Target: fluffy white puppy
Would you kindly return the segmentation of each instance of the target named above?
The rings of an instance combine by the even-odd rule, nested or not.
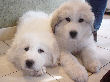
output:
[[[74,0],[72,1],[73,0],[66,2],[62,4],[59,8],[54,11],[52,17],[51,22],[51,26],[58,42],[59,46],[61,50],[61,63],[63,66],[68,75],[75,81],[78,82],[87,82],[88,78],[88,75],[86,70],[85,69],[85,68],[89,71],[93,73],[96,72],[98,72],[100,67],[100,63],[96,56],[97,52],[96,46],[94,41],[93,39],[92,30],[93,32],[94,15],[91,10],[91,7],[85,2],[81,2],[80,0],[76,1]],[[75,55],[79,55],[78,54],[81,56],[81,59],[84,66],[83,66],[80,64],[75,56]]]
[[[26,13],[20,18],[17,28],[17,31],[15,35],[15,37],[12,44],[10,49],[9,49],[7,53],[9,58],[8,58],[18,69],[22,69],[24,72],[24,73],[34,76],[38,76],[43,74],[47,72],[46,71],[45,67],[52,66],[53,66],[57,65],[58,59],[60,55],[58,46],[55,38],[53,34],[51,29],[48,15],[42,12],[38,12],[30,11]]]

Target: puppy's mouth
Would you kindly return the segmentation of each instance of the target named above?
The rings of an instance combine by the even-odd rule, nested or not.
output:
[[[24,69],[24,71],[34,72],[37,73],[38,71],[39,70],[31,69]]]
[[[22,70],[28,75],[33,76],[37,76],[38,77],[42,75],[42,72],[39,70],[31,69],[27,69],[27,68]],[[46,72],[45,71],[45,73],[46,73]]]
[[[29,68],[26,67],[21,70],[23,70],[33,72],[37,73],[37,72],[40,70],[33,67]]]
[[[32,76],[36,76],[37,75],[39,71],[34,70],[30,69],[23,69],[24,72],[28,75]]]

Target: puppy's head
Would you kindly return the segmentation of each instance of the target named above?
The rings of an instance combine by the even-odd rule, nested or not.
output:
[[[16,67],[17,65],[17,68],[21,69],[28,72],[36,72],[36,73],[40,70],[41,70],[42,67],[54,65],[57,63],[58,56],[56,56],[60,54],[58,53],[57,53],[56,49],[50,47],[50,46],[54,46],[54,44],[50,45],[45,44],[45,42],[38,40],[41,39],[36,37],[36,36],[29,34],[27,34],[19,38],[19,36],[15,38],[11,47],[8,51],[7,53],[9,56],[8,55],[9,59],[10,62],[11,60],[12,64],[13,62]]]
[[[75,39],[87,37],[91,35],[93,30],[94,30],[93,26],[94,20],[94,15],[91,10],[91,7],[85,2],[76,1],[72,0],[74,1],[69,1],[64,3],[55,11],[54,12],[52,16],[51,22],[51,26],[54,33],[60,37],[60,36],[66,39],[73,39],[73,40]]]

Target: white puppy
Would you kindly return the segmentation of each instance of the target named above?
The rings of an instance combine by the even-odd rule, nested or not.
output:
[[[96,56],[97,52],[96,46],[94,41],[93,39],[92,30],[93,32],[94,15],[91,11],[91,7],[85,2],[76,1],[72,0],[74,1],[69,1],[62,4],[59,8],[54,11],[52,16],[51,23],[52,28],[55,35],[59,44],[59,46],[61,50],[61,63],[63,66],[68,75],[75,81],[78,82],[87,82],[88,78],[88,75],[86,70],[85,69],[85,68],[89,71],[93,73],[96,72],[98,72],[100,67],[100,63]],[[82,61],[82,62],[84,66],[81,65],[76,58],[75,55],[77,55],[80,54]]]
[[[45,67],[49,66],[53,66],[57,65],[58,59],[60,55],[58,46],[55,38],[53,34],[51,29],[48,15],[42,12],[39,12],[29,11],[20,18],[17,28],[17,33],[16,31],[15,37],[12,44],[10,49],[9,49],[7,53],[9,58],[8,57],[9,61],[10,61],[15,64],[15,66],[19,69],[21,69],[25,72],[24,73],[34,76],[38,76],[44,74],[46,72]]]

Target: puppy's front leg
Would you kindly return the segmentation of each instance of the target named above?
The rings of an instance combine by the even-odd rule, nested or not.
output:
[[[96,49],[97,51],[96,47],[91,45],[92,46],[89,46],[85,48],[83,48],[82,52],[81,50],[81,55],[82,61],[87,70],[93,73],[98,72],[100,68],[100,64],[101,65],[96,55],[97,55],[97,53]]]
[[[61,55],[61,60],[60,58],[61,64],[63,67],[65,71],[70,77],[70,79],[71,77],[73,81],[74,80],[76,82],[87,82],[88,78],[88,74],[84,67],[78,62],[78,61],[71,53],[67,52],[62,52]]]

